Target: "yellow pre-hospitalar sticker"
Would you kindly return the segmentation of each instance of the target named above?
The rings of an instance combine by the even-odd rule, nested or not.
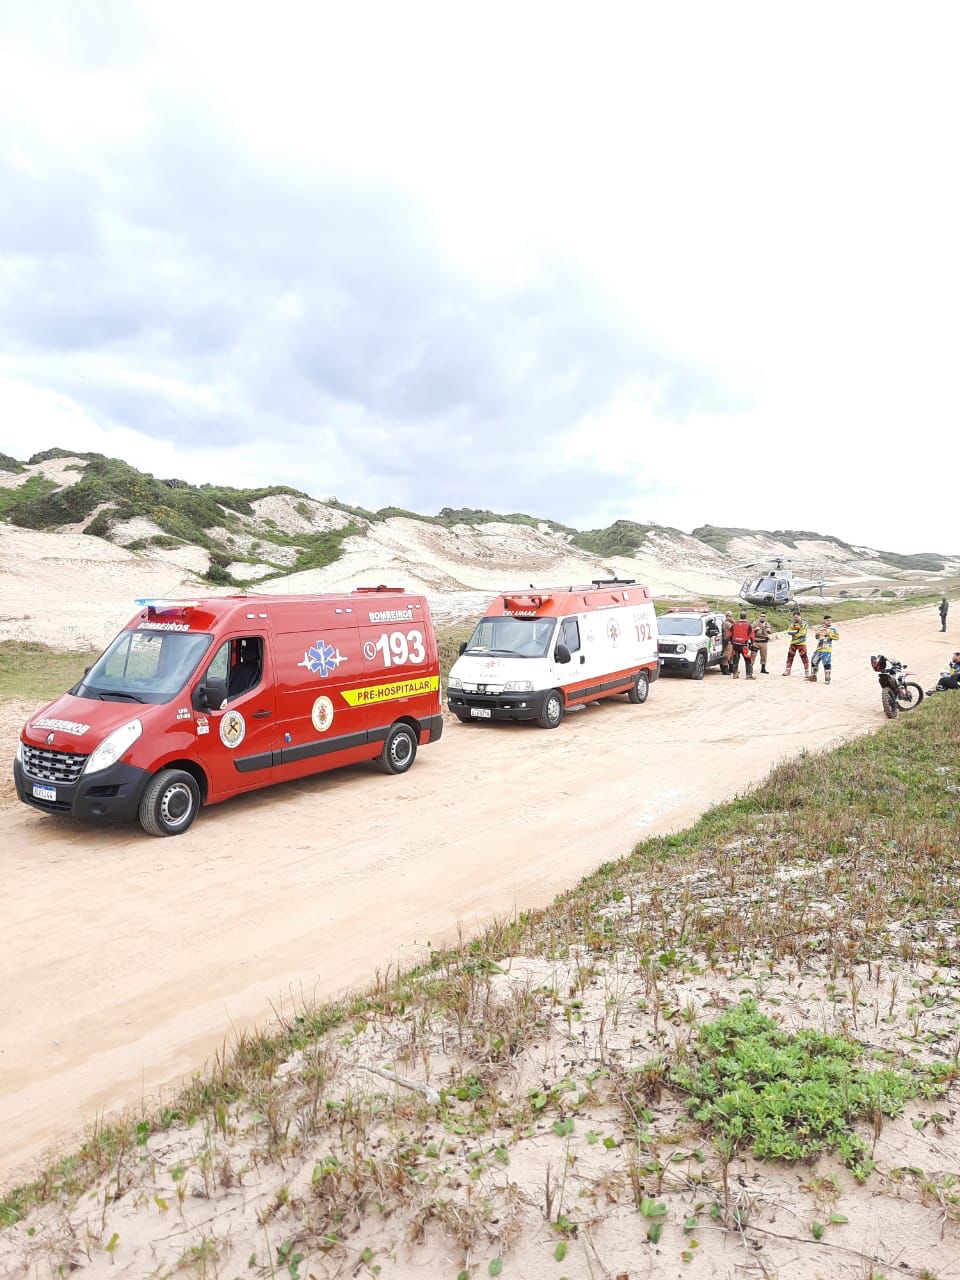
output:
[[[350,706],[368,705],[390,700],[395,700],[425,694],[439,689],[439,677],[435,675],[393,682],[386,684],[376,685],[342,691],[342,696]]]

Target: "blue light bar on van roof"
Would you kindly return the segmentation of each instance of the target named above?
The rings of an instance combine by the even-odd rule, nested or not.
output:
[[[146,598],[142,598],[135,601],[138,606],[145,607],[156,612],[162,612],[199,607],[201,603],[199,600],[177,600]]]

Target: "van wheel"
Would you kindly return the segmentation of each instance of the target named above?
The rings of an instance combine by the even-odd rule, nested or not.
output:
[[[630,689],[628,693],[628,699],[631,703],[638,704],[644,703],[647,699],[649,691],[649,681],[646,671],[639,672],[635,683]]]
[[[564,713],[564,706],[562,696],[555,690],[550,692],[544,700],[538,718],[538,724],[544,728],[555,728],[561,723]]]
[[[169,836],[181,834],[189,828],[196,816],[200,806],[200,791],[195,779],[188,772],[172,769],[165,769],[160,771],[149,781],[141,799],[139,809],[139,820],[146,833],[156,836]]]
[[[706,652],[700,651],[697,656],[693,667],[690,673],[691,678],[698,681],[703,679],[705,674],[707,663]]]
[[[414,761],[417,750],[417,738],[411,726],[401,723],[393,726],[387,736],[381,753],[377,760],[377,764],[381,771],[388,774],[398,775],[407,771]]]

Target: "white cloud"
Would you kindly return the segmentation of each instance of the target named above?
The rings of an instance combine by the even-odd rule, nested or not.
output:
[[[63,370],[85,364],[144,394],[157,387],[186,414],[226,407],[238,424],[230,455],[144,426],[132,406],[119,422],[84,396],[78,375],[69,388],[87,433],[128,444],[148,470],[192,477],[204,466],[250,480],[287,481],[360,501],[429,505],[440,483],[463,484],[463,467],[433,484],[395,475],[396,451],[409,447],[411,427],[402,414],[322,395],[296,411],[262,407],[263,385],[289,389],[280,356],[311,317],[310,281],[327,248],[324,227],[289,227],[304,279],[252,285],[259,245],[250,243],[250,277],[197,269],[210,252],[179,209],[148,230],[131,217],[140,162],[162,128],[169,148],[205,143],[311,197],[328,186],[401,191],[447,273],[454,272],[494,342],[498,307],[522,283],[534,297],[544,265],[563,263],[613,305],[624,340],[658,354],[664,372],[645,366],[598,385],[587,411],[550,400],[554,420],[528,424],[529,400],[517,400],[517,443],[570,473],[562,510],[554,510],[534,467],[518,506],[586,523],[622,514],[686,527],[703,522],[813,528],[904,550],[960,549],[951,503],[960,394],[953,366],[960,343],[960,179],[953,157],[960,99],[953,58],[960,21],[953,5],[933,4],[909,16],[892,4],[687,6],[493,4],[471,11],[447,4],[320,6],[283,0],[269,7],[155,0],[128,7],[115,30],[90,0],[19,16],[0,66],[0,106],[12,129],[3,151],[21,169],[81,174],[102,197],[94,223],[101,242],[141,251],[147,300],[173,272],[179,293],[249,313],[229,352],[171,354],[170,317],[130,342],[62,352],[24,344],[5,353],[2,367],[14,382],[62,388]],[[0,419],[2,448],[18,455],[54,443],[64,415],[22,402]],[[566,366],[549,367],[518,326],[498,366],[507,391],[539,373],[555,393]],[[282,476],[277,432],[328,432],[324,462]],[[247,179],[208,212],[228,239],[238,208],[258,195]],[[423,421],[440,467],[445,443],[462,439],[462,415]],[[662,385],[679,368],[713,390],[682,405]],[[379,351],[342,332],[344,366],[372,366]],[[283,238],[285,207],[263,202],[262,239]],[[393,251],[387,208],[380,240],[368,240],[375,272]],[[495,481],[477,473],[473,505],[495,505]],[[24,259],[12,255],[0,280],[21,279]],[[203,183],[172,168],[154,181]],[[596,473],[579,499],[575,479],[587,465]],[[385,438],[383,474],[376,475],[376,440]],[[471,502],[461,487],[448,500]]]

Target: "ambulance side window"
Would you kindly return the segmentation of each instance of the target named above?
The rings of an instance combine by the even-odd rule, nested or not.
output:
[[[263,671],[263,640],[259,637],[243,637],[224,642],[216,652],[207,670],[207,676],[226,682],[228,703],[257,686],[261,682]]]
[[[559,641],[566,647],[572,655],[580,649],[580,635],[578,622],[576,618],[568,618],[563,621]]]

